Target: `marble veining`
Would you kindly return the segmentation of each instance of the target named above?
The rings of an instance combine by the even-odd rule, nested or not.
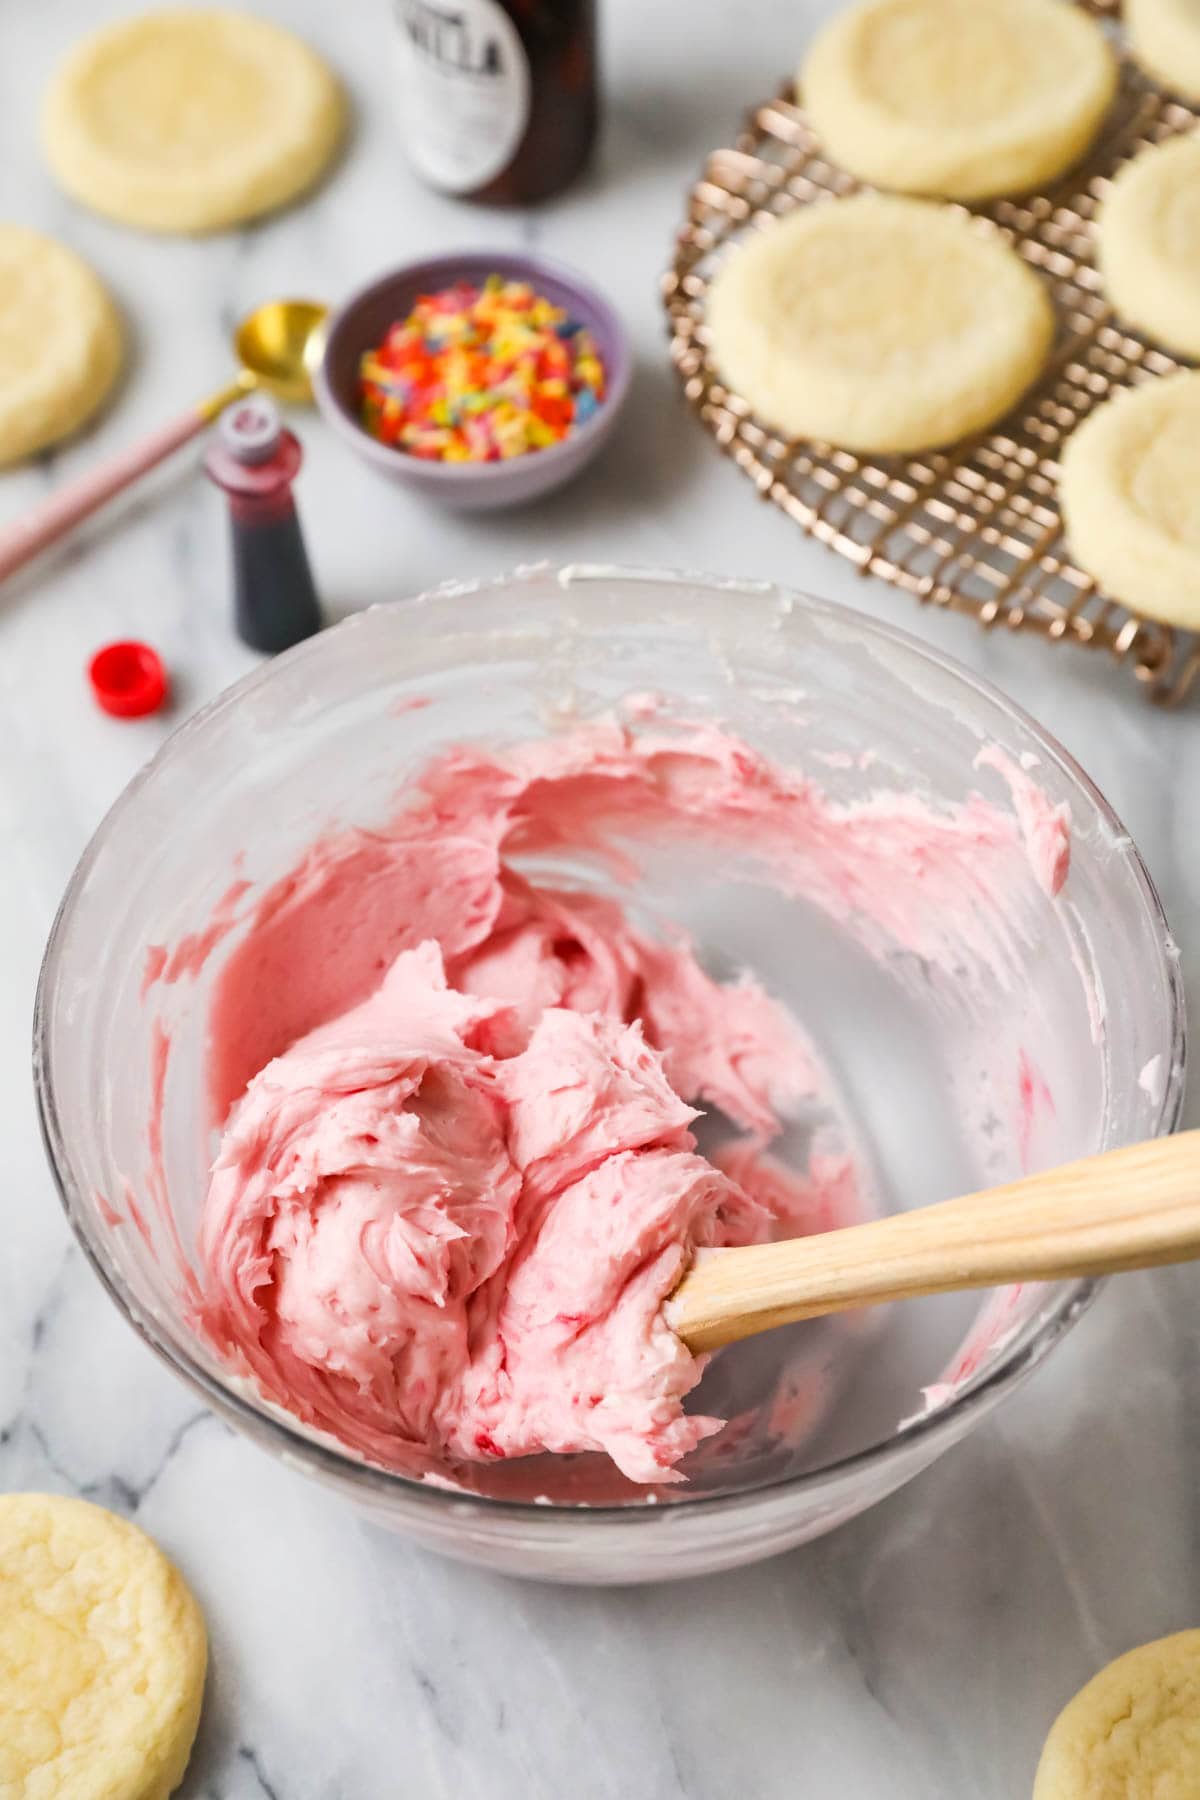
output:
[[[39,957],[63,884],[97,819],[165,730],[255,662],[230,633],[222,505],[188,453],[0,594],[0,1085],[6,1164],[0,1203],[0,1486],[79,1492],[137,1518],[180,1559],[212,1625],[212,1675],[187,1800],[795,1800],[1011,1800],[1027,1792],[1043,1733],[1063,1700],[1104,1660],[1148,1637],[1200,1622],[1200,1272],[1179,1269],[1116,1282],[1022,1394],[917,1483],[835,1536],[764,1566],[670,1588],[594,1592],[523,1585],[437,1560],[358,1522],[344,1505],[233,1437],[173,1380],[119,1318],[66,1231],[41,1150],[30,1083],[28,1029]],[[668,368],[657,290],[686,187],[709,147],[792,65],[828,0],[611,0],[603,7],[609,120],[595,169],[573,194],[529,216],[467,209],[424,192],[405,166],[395,125],[385,0],[331,10],[316,0],[244,0],[302,29],[333,58],[353,93],[358,123],[350,153],[315,200],[253,230],[193,243],[137,237],[84,214],[56,194],[36,152],[36,101],[54,60],[99,14],[86,0],[6,9],[0,22],[0,215],[60,234],[95,262],[127,310],[136,354],[119,403],[86,441],[0,479],[0,519],[13,518],[48,489],[221,382],[230,324],[270,293],[338,294],[388,261],[470,243],[535,244],[592,274],[623,309],[638,351],[636,387],[618,440],[591,482],[509,517],[453,519],[375,481],[307,417],[300,500],[317,577],[333,615],[452,577],[481,576],[532,558],[689,566],[804,586],[894,619],[988,675],[1057,732],[1111,798],[1149,862],[1180,943],[1190,993],[1200,992],[1200,714],[1156,714],[1122,671],[918,609],[808,543],[724,464],[686,413]],[[90,709],[81,670],[92,649],[123,634],[149,638],[176,673],[173,719],[118,725]]]

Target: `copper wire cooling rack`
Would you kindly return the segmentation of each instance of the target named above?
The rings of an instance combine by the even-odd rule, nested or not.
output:
[[[1124,328],[1107,303],[1092,259],[1091,222],[1116,166],[1143,147],[1200,124],[1200,113],[1161,94],[1123,54],[1119,96],[1087,161],[1048,192],[981,208],[1049,282],[1057,304],[1059,331],[1052,359],[1041,381],[1000,427],[941,452],[910,458],[864,458],[823,445],[785,439],[755,419],[748,405],[722,385],[707,356],[704,320],[707,284],[726,245],[796,207],[857,190],[859,183],[825,159],[791,88],[751,112],[735,145],[714,152],[693,190],[663,293],[671,331],[671,355],[689,401],[718,443],[759,488],[818,541],[923,602],[969,614],[985,627],[999,625],[1110,652],[1164,705],[1180,701],[1200,673],[1200,637],[1155,623],[1106,598],[1069,558],[1057,503],[1058,450],[1080,419],[1115,389],[1170,372],[1181,365]],[[1107,17],[1107,5],[1087,8]]]

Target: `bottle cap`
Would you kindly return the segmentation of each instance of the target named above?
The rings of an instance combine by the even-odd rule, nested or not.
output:
[[[254,465],[270,460],[278,447],[282,429],[281,415],[275,403],[266,393],[252,393],[234,402],[221,413],[217,427],[220,443],[239,464]]]
[[[161,659],[149,645],[128,639],[102,647],[91,659],[88,666],[88,676],[96,701],[105,712],[118,717],[137,717],[157,711],[167,697],[168,681]]]

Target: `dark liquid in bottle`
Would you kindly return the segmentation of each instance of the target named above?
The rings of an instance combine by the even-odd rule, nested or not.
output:
[[[322,619],[299,522],[293,506],[279,516],[234,526],[233,543],[235,624],[239,637],[252,648],[270,654],[277,654],[321,629]]]
[[[584,166],[594,143],[598,114],[595,0],[395,0],[401,54],[400,121],[414,165],[430,184],[467,199],[493,204],[526,205],[548,198],[568,185]]]
[[[288,648],[321,629],[321,613],[291,488],[304,455],[295,434],[281,428],[273,403],[260,395],[228,409],[204,458],[207,473],[229,498],[234,586],[235,625],[239,636],[250,647],[272,655]],[[257,432],[257,441],[248,449],[243,441],[246,431]]]

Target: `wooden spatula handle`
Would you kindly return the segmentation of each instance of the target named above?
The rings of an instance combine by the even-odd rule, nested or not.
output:
[[[1195,1130],[1094,1156],[990,1190],[814,1237],[740,1249],[700,1251],[666,1305],[665,1319],[693,1351],[705,1351],[787,1322],[899,1298],[1031,1280],[1100,1275],[1200,1257],[1200,1131]]]

